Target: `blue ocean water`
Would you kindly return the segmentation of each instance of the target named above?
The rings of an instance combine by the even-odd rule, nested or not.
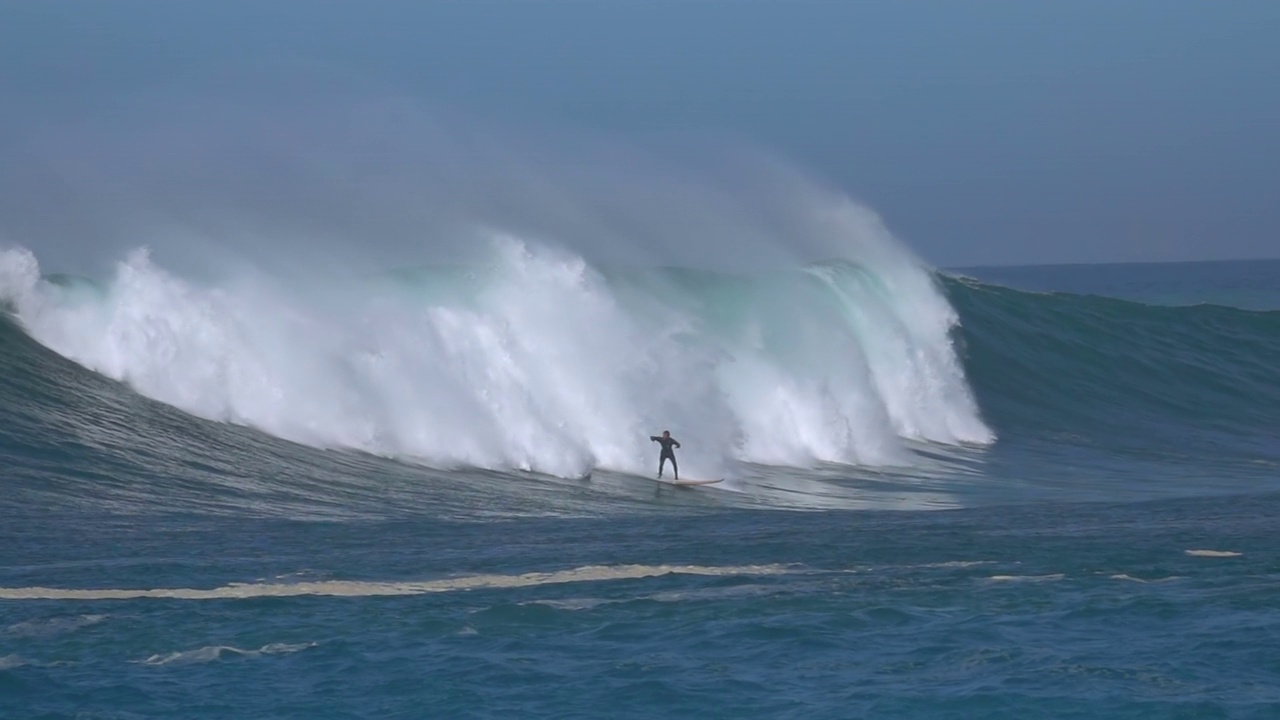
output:
[[[230,285],[209,292],[137,258],[106,280],[41,276],[28,254],[11,252],[0,265],[7,315],[0,323],[0,713],[15,718],[654,718],[1280,718],[1280,558],[1275,541],[1280,493],[1280,262],[920,271],[892,262],[831,262],[769,277],[722,276],[687,270],[595,272],[579,263],[518,252],[487,279],[427,272],[399,278],[351,324],[314,325],[294,298]],[[716,486],[683,489],[653,482],[648,434],[666,421],[681,441],[685,473],[726,477]],[[673,332],[645,355],[655,336],[643,322],[659,313]]]

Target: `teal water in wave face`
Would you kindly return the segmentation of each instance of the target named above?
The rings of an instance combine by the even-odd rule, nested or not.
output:
[[[684,370],[715,388],[741,393],[767,377],[732,375],[721,352],[775,369],[768,382],[794,388],[784,404],[752,395],[755,409],[823,407],[822,382],[879,399],[814,416],[856,420],[877,403],[902,446],[893,464],[852,463],[835,452],[865,453],[877,431],[827,436],[781,412],[770,426],[794,430],[791,446],[751,445],[744,394],[717,415],[726,445],[740,448],[723,489],[658,486],[638,467],[596,467],[588,478],[550,457],[534,468],[462,467],[381,452],[391,445],[285,441],[260,428],[288,428],[285,405],[249,404],[245,397],[166,396],[155,365],[127,364],[123,340],[154,343],[157,335],[128,332],[101,346],[49,334],[47,342],[88,353],[110,378],[90,371],[31,339],[58,307],[10,297],[15,316],[0,327],[0,717],[134,718],[575,717],[1263,718],[1280,716],[1280,629],[1274,532],[1280,513],[1280,314],[1267,306],[1266,273],[1275,264],[1170,268],[1157,299],[1141,297],[1161,268],[1147,268],[1130,291],[1098,292],[1123,285],[1116,269],[996,270],[935,279],[960,324],[903,302],[895,277],[868,267],[826,264],[778,281],[727,278],[707,295],[705,277],[674,270],[659,279],[676,297],[661,306],[705,321],[675,338],[699,358]],[[915,398],[876,357],[871,338],[916,356],[914,373],[958,362],[960,395],[943,374],[929,394]],[[643,318],[652,278],[606,272],[598,278],[620,312],[578,320]],[[125,324],[120,285],[61,283],[78,291],[65,307],[114,307],[113,328]],[[862,351],[855,373],[785,349],[806,342],[811,356],[844,342]],[[840,334],[824,338],[784,318],[803,302]],[[481,294],[443,307],[497,318],[499,301]],[[1257,284],[1247,308],[1219,303],[1223,284]],[[602,455],[612,440],[598,433],[552,446]],[[319,355],[291,355],[305,371],[337,382]],[[504,417],[539,417],[536,402],[568,395],[534,394]],[[397,363],[390,329],[361,338]],[[481,421],[472,400],[457,395],[455,425]],[[145,345],[173,366],[186,358],[179,343]],[[555,369],[532,350],[511,367]],[[630,375],[594,375],[625,396]],[[477,359],[482,332],[452,349]],[[258,363],[221,366],[272,370],[262,344]],[[492,456],[513,457],[515,445],[493,444]]]

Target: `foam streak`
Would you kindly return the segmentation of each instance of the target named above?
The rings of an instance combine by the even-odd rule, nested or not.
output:
[[[356,597],[413,595],[471,590],[517,588],[545,585],[647,578],[668,575],[735,576],[758,576],[788,574],[802,571],[789,565],[728,566],[724,567],[681,565],[622,565],[618,566],[588,566],[562,571],[513,575],[478,575],[419,582],[387,582],[333,581],[289,583],[235,584],[210,589],[178,588],[144,589],[69,589],[38,587],[0,588],[0,600],[125,600],[146,598],[192,600],[245,599],[267,597],[317,596]]]

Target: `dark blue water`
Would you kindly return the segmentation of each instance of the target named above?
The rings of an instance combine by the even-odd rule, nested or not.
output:
[[[198,419],[57,356],[6,319],[0,332],[0,716],[19,718],[723,717],[746,718],[1280,718],[1280,437],[1280,264],[1140,267],[1126,286],[1124,268],[998,269],[940,281],[961,322],[954,340],[978,406],[998,438],[992,445],[915,442],[913,466],[749,465],[725,488],[674,488],[623,472],[597,471],[589,480],[538,473],[434,469],[368,454],[289,443],[250,428]],[[1246,307],[1223,300],[1243,287],[1253,288]]]

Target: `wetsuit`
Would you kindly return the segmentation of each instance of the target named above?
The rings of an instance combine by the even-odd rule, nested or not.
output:
[[[659,468],[658,477],[662,477],[663,468],[666,461],[670,460],[673,467],[674,476],[678,481],[678,466],[671,446],[679,448],[680,444],[674,438],[658,436],[651,436],[651,441],[659,442],[662,446],[660,454]]]

